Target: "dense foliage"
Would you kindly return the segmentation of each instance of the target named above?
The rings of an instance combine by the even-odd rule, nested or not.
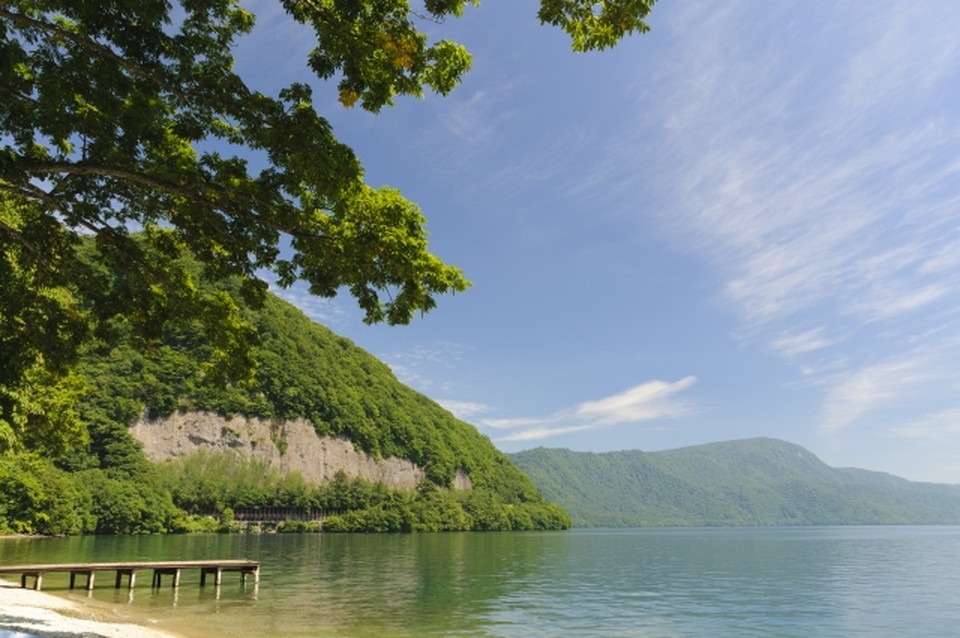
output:
[[[315,108],[312,85],[294,82],[274,95],[263,94],[236,72],[234,54],[253,29],[256,16],[236,0],[0,0],[0,282],[0,450],[5,449],[30,418],[29,396],[39,377],[63,374],[84,346],[119,318],[149,338],[178,317],[198,318],[210,343],[210,364],[226,374],[243,377],[250,336],[229,299],[207,294],[179,264],[183,253],[194,254],[208,278],[240,277],[246,300],[263,299],[265,271],[283,287],[304,280],[312,294],[329,297],[348,290],[371,322],[406,323],[416,314],[434,308],[437,296],[466,289],[464,274],[428,251],[424,215],[395,189],[368,187],[359,161]],[[451,92],[470,67],[471,57],[462,45],[436,37],[446,19],[461,16],[469,0],[359,0],[350,2],[278,0],[291,21],[313,28],[317,43],[305,62],[322,86],[336,80],[340,103],[376,112],[400,96]],[[538,18],[569,33],[575,50],[604,49],[630,33],[643,32],[654,0],[542,0]],[[77,255],[80,236],[94,236],[99,249],[95,265]],[[123,278],[105,282],[101,272],[124,272]],[[145,231],[140,241],[130,237],[131,228]]]
[[[136,534],[186,530],[186,514],[173,503],[170,491],[165,488],[157,471],[143,456],[138,445],[121,425],[91,424],[89,443],[85,449],[74,448],[69,454],[52,459],[41,450],[8,453],[0,457],[0,533],[20,533],[57,535],[96,533]]]
[[[0,463],[0,529],[19,532],[59,533],[187,531],[198,528],[196,517],[240,507],[292,507],[337,510],[326,526],[331,531],[393,531],[467,529],[536,529],[569,527],[569,518],[558,507],[544,502],[528,478],[473,427],[461,422],[432,401],[398,382],[388,367],[347,340],[314,323],[293,306],[270,294],[258,308],[244,305],[239,280],[203,284],[207,296],[224,296],[237,306],[240,319],[253,333],[249,355],[252,375],[244,383],[227,383],[209,364],[209,351],[214,347],[199,320],[170,325],[156,339],[145,340],[129,325],[119,320],[87,347],[70,385],[40,378],[34,386],[35,401],[52,404],[36,408],[31,424],[14,432],[18,445]],[[201,457],[158,468],[147,462],[126,427],[142,415],[163,416],[178,410],[204,410],[221,414],[282,419],[307,417],[321,434],[344,436],[375,457],[393,456],[408,459],[424,469],[428,478],[416,493],[394,491],[362,481],[318,487],[306,485],[296,476],[282,477],[239,458]],[[469,474],[473,489],[460,493],[450,489],[458,469]],[[186,263],[185,272],[196,271],[198,265]]]
[[[559,507],[536,500],[506,503],[486,490],[455,491],[442,489],[425,480],[416,491],[390,490],[383,485],[360,478],[349,479],[341,470],[329,483],[318,485],[307,484],[298,474],[282,475],[266,468],[259,462],[230,452],[208,453],[201,452],[181,460],[164,464],[160,467],[164,483],[170,490],[176,503],[192,514],[221,513],[226,510],[255,509],[306,510],[324,513],[323,530],[330,532],[362,531],[367,532],[501,530],[559,529],[569,527],[569,519]]]
[[[532,478],[545,497],[568,510],[575,526],[751,526],[873,524],[960,524],[960,486],[914,483],[890,475],[862,470],[830,468],[800,446],[772,439],[752,439],[691,447],[656,453],[629,451],[597,454],[540,448],[510,455],[511,459]]]

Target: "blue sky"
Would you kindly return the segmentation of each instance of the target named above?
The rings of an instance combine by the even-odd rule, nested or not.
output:
[[[475,67],[452,96],[405,99],[376,116],[336,104],[335,86],[314,82],[319,110],[362,158],[370,185],[397,187],[427,215],[433,252],[462,268],[475,285],[408,327],[366,327],[348,296],[332,302],[309,298],[299,287],[282,293],[307,313],[391,365],[397,376],[477,427],[507,452],[541,445],[591,451],[638,449],[649,451],[755,436],[777,437],[805,446],[829,464],[885,471],[916,480],[960,483],[960,105],[960,3],[951,0],[847,2],[661,0],[650,19],[653,30],[604,53],[573,54],[563,33],[538,25],[534,0],[489,1],[435,31],[469,46]],[[237,51],[240,70],[266,93],[305,78],[303,60],[312,38],[265,1],[249,4],[260,15],[256,32]]]

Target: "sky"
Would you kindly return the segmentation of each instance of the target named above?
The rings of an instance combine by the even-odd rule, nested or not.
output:
[[[389,364],[398,378],[475,426],[507,453],[542,445],[582,451],[659,450],[756,436],[774,437],[804,446],[830,465],[888,472],[911,480],[960,483],[960,37],[960,3],[952,0],[802,2],[795,0],[660,0],[649,18],[652,30],[601,53],[574,54],[564,33],[538,25],[535,0],[489,0],[430,31],[465,44],[474,56],[474,67],[452,95],[405,98],[376,115],[338,105],[334,83],[319,82],[304,70],[313,34],[286,19],[273,0],[250,0],[259,26],[237,49],[238,68],[253,87],[272,94],[291,81],[311,81],[319,111],[362,160],[368,184],[397,187],[425,212],[433,253],[461,268],[474,284],[406,327],[366,326],[350,296],[319,300],[298,287],[278,292],[309,315]]]

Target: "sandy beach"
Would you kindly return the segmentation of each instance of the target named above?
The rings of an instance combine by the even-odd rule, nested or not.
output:
[[[17,637],[21,635],[40,636],[46,638],[177,638],[172,634],[143,626],[111,621],[103,612],[54,595],[21,588],[15,582],[0,580],[0,638]]]

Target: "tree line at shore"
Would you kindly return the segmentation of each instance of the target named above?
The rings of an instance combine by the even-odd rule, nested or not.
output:
[[[133,458],[120,474],[115,468],[67,471],[33,453],[17,453],[0,460],[0,532],[50,535],[239,532],[246,530],[232,515],[236,508],[333,511],[323,519],[322,532],[412,532],[541,530],[569,528],[569,517],[558,506],[541,502],[504,503],[488,491],[455,491],[442,489],[426,480],[414,491],[389,489],[383,484],[338,473],[332,481],[321,485],[307,483],[297,474],[281,475],[262,466],[259,462],[228,452],[200,453],[179,461],[156,465]],[[321,531],[321,525],[292,520],[279,521],[278,531]]]

